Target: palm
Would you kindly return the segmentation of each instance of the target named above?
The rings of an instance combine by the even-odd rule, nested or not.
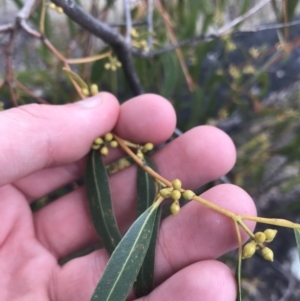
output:
[[[12,185],[8,185],[0,190],[1,198],[0,220],[2,221],[0,229],[1,249],[0,248],[1,255],[0,259],[1,273],[0,279],[1,284],[0,296],[0,300],[51,300],[49,284],[53,275],[58,268],[56,259],[39,241],[36,236],[33,215],[28,205],[26,197]]]
[[[87,207],[84,188],[79,188],[51,203],[35,213],[31,212],[29,203],[82,176],[85,163],[83,158],[88,151],[92,141],[97,135],[106,133],[115,126],[115,131],[122,137],[135,141],[159,143],[167,139],[173,130],[175,118],[170,105],[157,96],[144,96],[131,100],[121,107],[119,119],[117,106],[111,95],[103,94],[110,100],[92,111],[79,113],[77,105],[62,107],[24,107],[25,115],[21,111],[11,111],[19,118],[10,117],[11,112],[3,112],[2,121],[7,128],[12,128],[12,136],[17,136],[17,140],[23,139],[24,124],[37,122],[34,116],[39,116],[37,125],[26,127],[28,133],[35,131],[35,137],[25,137],[23,143],[25,150],[8,143],[9,147],[4,142],[0,156],[0,166],[4,166],[4,173],[0,174],[0,285],[0,299],[12,301],[34,300],[65,301],[80,301],[89,300],[108,260],[108,254],[102,249],[72,260],[62,266],[58,265],[58,260],[94,244],[99,240],[93,228]],[[189,203],[178,216],[165,219],[162,224],[158,241],[155,272],[155,288],[146,301],[167,300],[197,300],[200,293],[205,301],[235,300],[235,283],[230,270],[213,259],[237,246],[233,224],[227,219],[197,204]],[[200,127],[189,132],[156,153],[153,158],[161,173],[168,179],[180,178],[186,188],[193,189],[226,173],[231,167],[234,161],[234,149],[228,137],[218,130],[211,127]],[[111,183],[115,211],[120,228],[123,233],[134,220],[135,210],[135,170],[131,167],[111,177]],[[205,198],[236,211],[252,214],[255,210],[249,197],[240,189],[231,185],[223,185],[214,188],[205,193]],[[10,121],[21,119],[23,128]],[[116,153],[106,158],[108,162],[121,154]],[[99,121],[99,111],[107,110],[106,114]],[[47,119],[42,129],[40,117]],[[132,116],[139,116],[138,127]],[[4,140],[10,142],[12,138],[8,135]],[[80,114],[81,124],[76,123]],[[71,133],[77,133],[76,141]],[[11,153],[14,161],[10,163]],[[9,124],[5,124],[6,116]]]

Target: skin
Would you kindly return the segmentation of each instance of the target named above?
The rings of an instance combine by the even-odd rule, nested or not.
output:
[[[169,138],[176,124],[175,112],[168,101],[157,95],[144,95],[131,99],[120,107],[113,95],[102,93],[82,102],[60,106],[28,105],[0,112],[0,167],[0,300],[19,301],[64,301],[68,300],[79,301],[89,300],[108,260],[108,254],[102,249],[73,260],[60,267],[56,261],[72,253],[95,243],[98,239],[91,222],[86,202],[84,187],[79,188],[32,214],[29,205],[33,201],[64,185],[82,177],[87,154],[94,139],[112,130],[123,138],[142,143],[150,141],[157,145]],[[155,289],[149,296],[137,299],[141,301],[172,300],[196,300],[213,301],[228,301],[236,299],[236,285],[233,274],[228,267],[214,259],[237,247],[237,239],[232,221],[195,202],[189,202],[176,217],[168,217],[162,223],[158,240],[155,273]],[[161,174],[168,179],[181,178],[184,188],[193,189],[225,174],[233,167],[236,155],[234,145],[227,135],[214,127],[200,126],[189,131],[157,152],[152,156]],[[111,185],[115,210],[120,229],[124,233],[133,221],[135,213],[135,166],[111,176]],[[247,193],[238,187],[224,184],[215,187],[204,193],[203,197],[235,212],[252,215],[257,214],[253,202]],[[108,163],[122,154],[114,149],[106,159]],[[131,292],[129,300],[137,300]],[[248,227],[253,229],[254,224],[249,222]],[[243,235],[244,242],[247,237]]]

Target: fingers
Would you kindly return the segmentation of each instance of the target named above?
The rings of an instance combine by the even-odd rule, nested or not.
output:
[[[159,169],[160,173],[170,179],[177,177],[181,179],[185,188],[194,189],[228,172],[233,164],[235,156],[235,152],[231,141],[228,136],[219,130],[212,127],[199,127],[186,133],[155,154],[153,158]],[[58,257],[63,257],[95,241],[96,237],[91,222],[90,214],[86,208],[86,200],[84,191],[80,189],[50,204],[35,214],[34,217],[38,237],[42,243]],[[121,232],[124,232],[134,220],[136,203],[135,196],[136,193],[135,180],[136,169],[131,167],[112,176],[110,182],[115,211]],[[210,151],[218,142],[222,142],[223,148],[217,152]],[[83,229],[87,229],[88,226],[90,230],[82,234]],[[202,143],[194,142],[198,138]],[[65,239],[58,238],[67,236],[69,237]],[[68,229],[67,233],[64,229]]]
[[[176,118],[174,110],[169,101],[157,95],[145,94],[127,101],[120,108],[120,115],[114,131],[123,138],[127,138],[133,141],[146,142],[151,142],[155,144],[161,143],[168,139],[172,134],[175,128]],[[85,164],[85,159],[63,166],[49,168],[33,174],[18,181],[13,184],[26,195],[29,200],[34,200],[43,196],[58,188],[79,178],[83,175]],[[113,160],[112,156],[108,156],[107,161]],[[120,151],[114,157],[122,155]],[[75,140],[80,138],[74,135]]]
[[[203,260],[217,258],[238,246],[237,236],[234,224],[231,219],[208,208],[196,202],[192,201],[182,208],[181,212],[175,217],[170,216],[163,221],[159,233],[156,258],[157,262],[155,268],[156,282],[160,283],[174,272],[179,270],[186,266],[198,261]],[[230,211],[246,215],[256,216],[256,208],[251,198],[245,191],[238,187],[230,184],[222,184],[214,187],[201,195],[205,199],[210,201]],[[255,226],[255,222],[245,222],[252,231]],[[242,231],[241,231],[243,242],[250,238]]]
[[[217,261],[209,260],[195,263],[179,271],[153,290],[148,296],[136,300],[139,301],[155,301],[160,300],[165,301],[169,300],[176,301],[198,301],[201,295],[201,300],[210,301],[234,301],[236,297],[236,284],[232,273],[228,267]],[[57,284],[55,295],[57,296],[57,300],[70,300],[77,301],[86,300],[90,298],[103,272],[104,268],[102,261],[96,258],[101,257],[101,252],[97,251],[83,257],[73,260],[65,265],[57,274],[55,279]],[[183,252],[182,256],[185,256]]]
[[[78,160],[84,156],[88,151],[92,142],[98,135],[102,135],[113,128],[117,120],[119,113],[119,105],[115,97],[107,93],[101,93],[89,99],[73,104],[57,106],[51,105],[27,105],[1,112],[0,125],[1,134],[0,157],[0,165],[2,169],[0,176],[0,186],[7,184],[24,177],[34,172],[47,167],[67,164]]]
[[[197,301],[201,300],[208,301],[232,301],[236,300],[236,283],[233,274],[227,266],[217,261],[209,260],[195,263],[181,270],[172,276],[160,285],[147,296],[139,299],[136,301],[154,301],[161,300],[168,301],[166,300],[179,301]]]
[[[159,235],[156,255],[155,270],[155,283],[156,289],[150,294],[149,299],[142,298],[138,300],[178,300],[198,300],[200,292],[202,300],[234,300],[236,289],[232,275],[222,264],[209,260],[222,254],[237,246],[237,238],[233,224],[231,220],[200,205],[192,202],[183,208],[179,215],[175,217],[170,217],[163,221]],[[73,298],[74,292],[70,289],[79,287],[79,283],[85,283],[80,286],[80,291],[76,291],[76,296],[79,300],[90,297],[103,272],[108,260],[108,254],[102,249],[85,256],[68,262],[58,274],[57,282],[63,285],[57,289],[61,300],[68,300]],[[235,212],[252,215],[256,213],[251,198],[241,189],[235,186],[224,184],[211,189],[202,196],[217,204]],[[255,227],[253,223],[247,223],[251,230]],[[247,237],[243,235],[243,242]]]

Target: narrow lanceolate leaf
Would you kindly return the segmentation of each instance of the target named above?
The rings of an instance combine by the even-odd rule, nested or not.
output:
[[[152,177],[140,167],[138,167],[137,174],[137,216],[139,216],[153,204],[157,192],[156,185],[156,184]],[[150,167],[155,170],[156,170],[154,163],[149,158],[145,156],[145,163]]]
[[[88,89],[88,86],[84,80],[77,74],[71,70],[69,70],[65,68],[63,68],[63,72],[64,70],[68,75],[70,78],[71,79],[75,81],[80,87],[82,89]]]
[[[108,178],[107,172],[101,156],[98,151],[93,151],[90,152],[87,163],[85,178],[87,197],[90,211],[94,226],[98,234],[101,238],[103,244],[107,251],[111,254],[121,240],[121,236],[119,232],[113,209]]]
[[[149,246],[158,207],[158,204],[155,204],[150,207],[134,222],[114,251],[100,280],[90,301],[121,301],[125,300],[136,278]]]
[[[160,220],[161,211],[160,208],[157,211],[153,229],[153,231],[148,250],[141,268],[134,285],[135,293],[137,297],[141,297],[149,294],[153,289],[153,285],[155,257],[155,253],[156,243]],[[146,209],[152,205],[156,195],[157,191],[157,185],[151,176],[140,167],[138,167],[137,176],[137,216],[140,216]],[[149,158],[145,156],[145,163],[153,169],[156,170],[154,163]]]
[[[300,230],[298,229],[294,229],[295,237],[298,250],[299,256],[300,259]]]

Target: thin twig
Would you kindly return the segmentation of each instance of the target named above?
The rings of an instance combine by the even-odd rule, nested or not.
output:
[[[13,60],[12,62],[13,51],[15,39],[17,35],[19,28],[17,27],[16,26],[10,34],[10,38],[5,48],[6,60],[6,75],[5,82],[8,87],[11,100],[14,106],[18,106],[17,98],[12,86],[14,77],[13,76],[13,71],[12,66]]]
[[[175,45],[177,44],[177,40],[169,15],[163,6],[160,0],[156,0],[155,2],[157,8],[161,15],[163,19],[169,35],[172,44]],[[184,59],[183,54],[180,48],[176,48],[175,50],[183,72],[189,89],[191,91],[193,91],[195,87],[195,83],[194,83],[192,78],[190,75]]]
[[[265,218],[254,216],[242,215],[235,213],[209,201],[201,197],[194,195],[193,200],[198,202],[203,205],[217,212],[230,218],[234,221],[237,222],[250,237],[253,237],[254,235],[248,227],[242,220],[246,220],[275,225],[285,227],[287,228],[300,229],[300,225],[283,219]],[[139,158],[137,156],[126,144],[124,140],[114,134],[114,138],[118,143],[124,152],[132,158],[135,162],[137,164],[144,170],[153,178],[158,180],[163,183],[168,187],[172,187],[172,183],[156,172],[144,162]],[[182,188],[181,191],[185,191]]]
[[[44,104],[50,104],[47,101],[37,96],[25,86],[15,78],[14,77],[14,81],[19,88],[21,90],[25,93],[38,101],[39,103]]]
[[[125,13],[126,27],[126,41],[130,46],[131,44],[131,37],[132,21],[131,16],[130,5],[128,0],[123,0],[123,4]]]
[[[132,21],[132,26],[142,26],[148,23],[147,22],[146,20],[139,20],[137,21]],[[114,27],[122,27],[126,26],[126,22],[121,22],[119,23],[108,23],[109,26]]]
[[[27,20],[21,20],[20,25],[23,29],[27,33],[35,38],[40,39],[49,50],[55,56],[62,62],[64,66],[67,70],[71,70],[70,66],[67,60],[53,45],[49,40],[45,38],[45,36],[31,28],[26,21]],[[73,80],[71,78],[72,83],[74,86],[77,92],[81,98],[85,98],[85,97],[82,93],[81,89],[77,83]]]
[[[14,24],[12,23],[7,23],[9,24],[0,25],[0,33],[6,33],[12,30],[13,30],[14,26]]]
[[[22,8],[18,13],[17,16],[17,18],[25,20],[27,20],[30,16],[34,8],[36,1],[37,0],[26,0],[23,7]]]
[[[264,0],[260,2],[259,3],[249,10],[244,14],[238,17],[229,23],[222,27],[217,31],[217,35],[222,35],[226,32],[227,32],[237,25],[244,21],[248,18],[254,14],[262,8],[272,0]]]
[[[117,31],[106,24],[93,17],[87,13],[79,6],[70,0],[53,0],[53,2],[63,8],[65,14],[82,27],[101,39],[105,42],[111,45],[119,60],[122,64],[123,70],[128,81],[132,91],[134,95],[138,95],[143,94],[143,90],[133,62],[132,53],[132,48],[130,44],[129,46],[123,36],[118,33]]]
[[[151,51],[153,44],[153,31],[154,33],[153,24],[153,17],[154,7],[153,0],[148,0],[148,4],[147,19],[147,23],[148,37],[147,42],[148,50]]]
[[[200,40],[209,41],[213,39],[220,38],[221,36],[222,35],[213,34],[207,35],[202,34],[183,40],[179,42],[175,45],[170,45],[155,51],[149,52],[145,52],[135,48],[132,51],[134,55],[143,58],[151,58],[176,49],[190,44],[196,42]],[[286,26],[290,27],[300,25],[300,21],[298,19],[297,21],[293,21],[285,24],[283,23],[273,25],[269,25],[261,26],[259,29],[251,31],[239,31],[235,33],[242,34],[249,34],[266,31],[280,29],[285,28]]]

